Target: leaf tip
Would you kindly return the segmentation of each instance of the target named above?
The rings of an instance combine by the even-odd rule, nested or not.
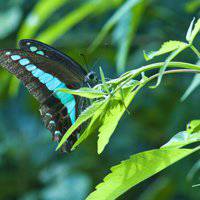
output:
[[[103,151],[103,149],[98,147],[97,152],[99,156]]]
[[[151,59],[148,55],[149,54],[145,52],[147,51],[143,50],[143,55],[145,60],[148,61]]]
[[[158,82],[154,85],[148,87],[151,89],[156,89],[160,84],[161,83],[157,81]]]
[[[195,18],[194,16],[190,24],[186,34],[186,39],[190,44],[191,40],[192,31],[194,24]]]
[[[58,151],[59,150],[61,145],[59,144],[58,144],[55,150],[56,151]]]
[[[185,93],[180,99],[180,103],[181,102],[185,101],[187,97],[186,97]]]

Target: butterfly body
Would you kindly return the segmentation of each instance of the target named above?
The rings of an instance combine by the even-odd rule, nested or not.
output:
[[[22,81],[29,91],[37,100],[40,104],[40,114],[47,129],[51,131],[54,141],[59,141],[65,133],[69,127],[73,124],[80,113],[80,109],[81,99],[70,94],[64,93],[56,90],[62,88],[77,89],[84,85],[89,85],[95,82],[93,72],[88,73],[76,62],[66,55],[57,50],[52,47],[38,41],[27,39],[19,41],[19,45],[20,49],[14,49],[0,50],[0,65],[4,67]],[[78,138],[78,132],[81,130],[77,130],[68,139],[63,147],[63,151],[70,151],[72,146]]]

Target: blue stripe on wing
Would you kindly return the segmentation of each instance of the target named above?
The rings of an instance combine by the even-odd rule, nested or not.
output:
[[[72,124],[74,124],[76,119],[76,113],[75,106],[76,104],[74,96],[70,94],[65,93],[58,91],[57,91],[55,95],[61,102],[61,103],[67,107],[68,113],[70,117]],[[66,86],[64,87],[58,87],[61,88],[67,88]],[[58,89],[57,87],[56,89]]]
[[[24,67],[29,71],[31,72],[33,76],[39,80],[42,84],[45,84],[48,89],[53,92],[55,97],[59,99],[62,104],[66,107],[72,123],[73,124],[75,123],[76,115],[75,105],[76,105],[75,99],[73,95],[61,92],[60,91],[56,92],[57,89],[62,88],[67,88],[66,85],[57,78],[52,76],[51,74],[47,73],[40,69],[35,65],[31,64],[30,60],[26,58],[22,58],[18,55],[12,55],[11,58],[14,62],[15,61],[19,62],[20,65]]]

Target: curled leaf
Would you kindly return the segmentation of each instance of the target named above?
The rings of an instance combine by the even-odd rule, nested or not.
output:
[[[192,43],[196,36],[200,30],[200,20],[199,18],[194,26],[194,28],[191,32],[191,30],[189,30],[189,33],[188,33],[186,38],[189,43]],[[192,20],[190,27],[191,25],[191,29],[193,26],[194,20],[193,18],[193,22]]]
[[[171,52],[177,50],[177,49],[185,47],[187,44],[183,42],[179,41],[171,41],[173,40],[163,43],[160,49],[156,51],[152,51],[148,53],[147,53],[144,51],[143,50],[145,60],[148,60],[146,61],[153,59],[155,57]]]

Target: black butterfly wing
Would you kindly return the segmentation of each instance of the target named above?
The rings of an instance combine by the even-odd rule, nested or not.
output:
[[[74,87],[80,87],[80,85],[84,79],[84,74],[80,73],[78,78],[71,72],[69,68],[62,64],[41,55],[37,55],[34,53],[21,50],[0,50],[0,64],[9,71],[18,77],[28,89],[31,94],[38,100],[41,105],[40,111],[45,125],[52,133],[54,140],[60,140],[62,136],[66,131],[74,122],[77,115],[77,110],[76,103],[77,99],[72,95],[67,94],[59,92],[55,94],[55,90],[59,88]],[[69,151],[74,142],[77,140],[77,136],[75,132],[68,140],[63,148]]]
[[[79,76],[83,74],[86,76],[87,74],[87,72],[75,61],[70,57],[66,55],[58,50],[48,45],[38,41],[31,39],[24,39],[19,41],[19,45],[20,49],[27,51],[30,51],[36,54],[38,54],[60,63],[65,64],[63,65],[67,68],[70,68],[72,73],[75,73],[76,76]]]

